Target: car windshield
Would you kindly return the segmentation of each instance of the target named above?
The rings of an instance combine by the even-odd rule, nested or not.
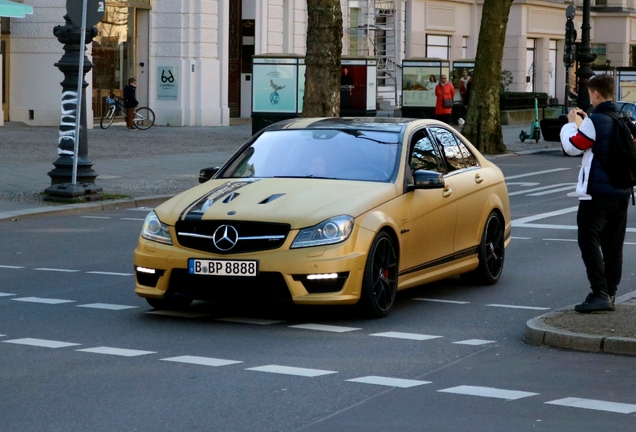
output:
[[[221,175],[222,178],[278,177],[295,178],[319,178],[386,182],[390,180],[396,167],[396,157],[398,153],[399,134],[391,132],[348,130],[286,130],[265,132],[243,151]]]

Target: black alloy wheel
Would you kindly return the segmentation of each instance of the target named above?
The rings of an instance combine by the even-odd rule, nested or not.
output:
[[[476,277],[478,282],[491,285],[497,283],[501,276],[503,269],[505,256],[504,225],[499,215],[493,211],[488,217],[486,222],[478,252],[479,260],[479,266],[476,270]]]
[[[360,303],[365,313],[370,316],[375,318],[379,318],[387,316],[395,301],[397,292],[398,276],[398,258],[394,243],[390,236],[384,232],[380,232],[374,240],[368,255],[363,279]]]

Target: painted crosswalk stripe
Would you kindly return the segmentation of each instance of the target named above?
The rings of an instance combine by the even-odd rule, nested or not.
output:
[[[339,373],[335,371],[313,369],[294,367],[275,365],[267,365],[263,366],[251,368],[248,368],[245,370],[280,374],[289,375],[308,377],[314,377]]]
[[[380,385],[384,386],[404,388],[408,388],[432,383],[430,381],[426,381],[405,379],[395,378],[376,376],[366,376],[364,377],[356,378],[347,380],[345,381],[352,382]]]
[[[630,404],[610,402],[606,401],[570,397],[568,398],[545,402],[546,404],[588,409],[618,413],[628,414],[636,412],[636,405]]]
[[[88,271],[85,273],[90,274],[108,275],[113,276],[133,276],[133,274],[131,273],[122,273],[114,272],[96,271]]]
[[[569,170],[571,168],[555,168],[557,169],[552,169],[534,172],[516,175],[510,176],[506,176],[505,179],[506,181],[514,179],[522,178],[526,177],[533,176],[555,172],[557,172],[565,170]]]
[[[285,321],[277,320],[273,320],[253,318],[235,317],[229,317],[225,318],[220,318],[216,321],[221,321],[228,322],[248,324],[261,325],[268,325],[282,323]]]
[[[53,348],[61,348],[80,345],[81,344],[75,343],[66,342],[58,341],[41,339],[33,338],[24,338],[20,339],[6,340],[1,342],[8,343],[40,347]]]
[[[22,298],[15,298],[11,300],[18,301],[35,303],[50,304],[59,304],[76,302],[73,300],[55,299],[49,298],[29,297],[26,297]]]
[[[311,330],[340,333],[361,330],[360,328],[347,327],[339,326],[328,325],[316,324],[303,324],[299,325],[293,325],[288,327],[293,328]]]
[[[424,298],[413,298],[413,300],[429,302],[445,303],[454,304],[468,304],[471,302],[465,301],[446,300],[442,299]]]
[[[170,310],[154,310],[146,312],[147,314],[176,317],[183,318],[199,318],[208,316],[208,314],[184,311]]]
[[[0,292],[0,297],[13,296],[17,295],[18,294],[8,293]]]
[[[466,340],[453,342],[453,344],[469,345],[474,346],[484,345],[486,344],[495,343],[496,341],[489,340],[475,339],[468,339],[470,340]]]
[[[507,308],[516,309],[537,310],[548,310],[551,308],[542,307],[522,306],[515,305],[495,304],[486,304],[486,306],[493,307]]]
[[[537,395],[540,393],[536,393],[521,391],[509,390],[477,386],[469,386],[463,385],[455,387],[439,390],[437,391],[440,392],[458,394],[494,398],[510,400],[514,400]]]
[[[94,304],[89,304],[77,305],[77,307],[89,308],[109,310],[124,310],[129,309],[138,308],[138,306],[132,306],[112,304],[98,303],[92,303]]]
[[[35,268],[32,270],[39,271],[46,271],[61,272],[65,272],[70,273],[79,272],[79,270],[68,269],[64,269],[44,268]]]
[[[150,354],[154,354],[156,352],[138,350],[107,347],[100,347],[91,348],[75,350],[79,352],[84,352],[101,354],[121,356],[128,357],[132,357]]]
[[[2,265],[0,265],[0,268],[11,269],[23,269],[26,267],[20,266]]]
[[[420,341],[439,338],[441,338],[444,336],[439,336],[420,334],[413,333],[393,332],[384,332],[382,333],[370,334],[370,336],[374,336],[391,338],[412,340],[416,340]]]
[[[162,361],[166,361],[199,365],[217,367],[235,364],[244,363],[241,361],[227,360],[223,359],[213,358],[194,356],[187,356],[181,356],[161,359]]]

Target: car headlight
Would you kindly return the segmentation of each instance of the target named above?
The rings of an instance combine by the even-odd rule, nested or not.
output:
[[[290,248],[299,248],[333,244],[341,242],[347,239],[353,230],[354,222],[354,218],[347,215],[341,215],[324,221],[315,226],[303,229],[299,232],[292,244]]]
[[[141,234],[142,237],[148,240],[155,241],[161,243],[172,245],[172,241],[168,225],[161,222],[158,217],[154,211],[151,211],[147,216],[144,222]]]

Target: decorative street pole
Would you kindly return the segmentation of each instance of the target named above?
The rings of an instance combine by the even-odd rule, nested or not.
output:
[[[595,74],[591,68],[591,64],[596,58],[596,54],[591,52],[590,45],[590,0],[584,0],[583,5],[583,11],[581,41],[580,48],[577,52],[577,62],[580,64],[576,73],[578,78],[577,99],[577,106],[586,111],[590,107],[590,102],[588,90],[588,85],[589,79]]]
[[[97,174],[92,168],[92,163],[88,158],[88,143],[86,129],[87,120],[86,115],[85,90],[88,84],[83,77],[94,67],[84,54],[86,45],[97,35],[97,29],[93,26],[100,21],[104,11],[104,1],[88,0],[67,0],[67,13],[64,17],[66,24],[62,26],[56,26],[53,32],[59,41],[64,44],[64,56],[55,64],[65,76],[62,85],[61,119],[58,143],[58,159],[52,164],[56,167],[47,174],[51,177],[51,186],[45,190],[45,200],[56,201],[83,201],[98,200],[102,198],[98,193],[103,190],[95,185]],[[88,9],[91,13],[86,15],[87,3],[91,4]]]

